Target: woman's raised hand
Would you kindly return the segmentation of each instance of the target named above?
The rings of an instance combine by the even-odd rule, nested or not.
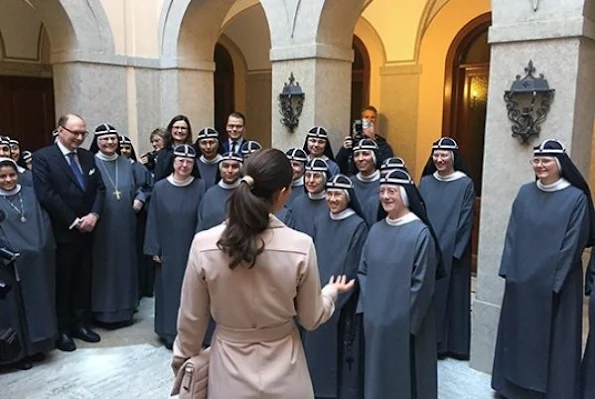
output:
[[[343,275],[341,275],[336,277],[331,275],[328,285],[335,287],[338,293],[343,293],[349,291],[354,288],[355,280],[353,279],[348,282],[347,281],[347,276]]]

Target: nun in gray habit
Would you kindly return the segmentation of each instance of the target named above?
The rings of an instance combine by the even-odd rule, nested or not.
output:
[[[207,189],[211,187],[217,183],[218,175],[218,167],[221,157],[219,150],[222,146],[219,138],[220,134],[213,128],[207,127],[200,130],[195,144],[195,148],[200,156],[198,157],[197,164],[201,177],[204,181]]]
[[[434,315],[432,299],[437,271],[440,263],[440,250],[434,238],[412,179],[405,171],[394,170],[380,180],[380,200],[382,207],[378,217],[386,216],[372,226],[363,248],[358,274],[360,285],[360,301],[357,312],[363,312],[363,320],[365,340],[365,357],[364,398],[369,399],[397,398],[402,399],[437,399],[437,360]]]
[[[355,315],[358,293],[352,292],[340,295],[335,305],[335,311],[331,319],[314,331],[305,331],[302,336],[304,348],[316,398],[358,399],[363,396],[363,332],[358,322],[362,320]],[[332,275],[346,275],[349,280],[356,278],[362,248],[368,233],[368,228],[363,218],[351,180],[346,175],[338,174],[326,183],[326,202],[328,206],[327,213],[318,217],[314,223],[314,241],[319,265],[320,281],[327,281]]]
[[[296,198],[290,208],[293,214],[294,225],[294,229],[309,235],[313,237],[314,221],[318,216],[327,214],[328,210],[325,200],[325,186],[327,182],[331,177],[327,163],[321,158],[310,159],[305,167],[304,184],[305,194]]]
[[[491,386],[501,395],[509,399],[571,399],[576,397],[581,357],[583,286],[582,253],[584,249],[595,244],[595,220],[592,201],[588,185],[567,154],[562,143],[556,140],[546,140],[534,149],[534,156],[531,161],[537,180],[523,185],[514,201],[506,235],[499,275],[506,280],[499,324]]]
[[[126,157],[118,155],[119,137],[117,130],[109,124],[101,124],[95,130],[95,137],[90,149],[95,155],[97,168],[106,186],[103,214],[97,224],[93,248],[93,265],[91,283],[91,309],[96,320],[102,323],[128,323],[132,321],[134,309],[139,305],[138,268],[136,232],[137,224],[136,215],[143,207],[146,200],[145,186],[146,182],[146,173],[137,173],[132,163]]]
[[[436,283],[434,302],[436,318],[438,349],[439,357],[448,356],[462,360],[469,360],[471,321],[471,237],[473,225],[475,194],[473,182],[465,172],[458,145],[452,138],[445,137],[434,142],[431,155],[424,169],[419,189],[424,201],[426,212],[439,241],[446,273],[445,277]]]
[[[286,204],[287,207],[291,207],[296,198],[301,195],[305,195],[304,187],[304,181],[305,167],[308,161],[308,157],[305,151],[299,148],[292,148],[285,153],[290,162],[292,167],[292,190],[290,198]]]
[[[177,332],[177,316],[180,303],[180,295],[190,247],[197,229],[198,219],[198,209],[205,192],[205,185],[200,176],[195,162],[196,158],[196,151],[192,146],[186,144],[177,146],[173,150],[173,166],[174,172],[166,178],[158,181],[155,185],[150,203],[144,248],[145,254],[151,256],[157,262],[155,284],[155,333],[164,340],[166,348],[171,349]]]
[[[24,369],[32,368],[31,357],[51,350],[55,347],[55,339],[57,332],[55,313],[55,244],[49,216],[41,209],[32,186],[21,186],[16,179],[12,188],[0,189],[0,209],[6,216],[2,222],[3,242],[22,255],[15,263],[20,281],[18,281],[12,267],[0,266],[0,280],[7,282],[13,286],[6,299],[0,299],[0,329],[10,327],[16,331],[23,347],[18,367]],[[0,173],[13,173],[18,176],[17,164],[10,158],[0,158]],[[25,314],[19,311],[20,306]],[[21,298],[22,306],[18,305]]]
[[[371,227],[378,219],[379,208],[381,207],[378,194],[378,187],[374,195],[369,197],[363,204],[363,210],[366,223]],[[380,167],[380,177],[384,177],[390,171],[399,169],[409,173],[404,160],[399,157],[390,157],[383,161]]]

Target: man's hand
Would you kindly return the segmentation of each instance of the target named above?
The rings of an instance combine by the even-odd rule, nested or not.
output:
[[[140,162],[143,166],[144,165],[148,164],[149,161],[147,156],[146,154],[140,157]]]
[[[97,222],[98,218],[96,214],[92,213],[89,214],[81,218],[79,223],[77,227],[81,232],[85,233],[92,232]]]
[[[133,210],[138,213],[138,211],[139,213],[144,205],[144,204],[142,201],[135,199],[133,202]]]

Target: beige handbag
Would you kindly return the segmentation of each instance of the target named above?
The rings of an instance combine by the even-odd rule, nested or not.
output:
[[[208,390],[208,373],[210,357],[210,347],[200,350],[198,355],[187,360],[179,370],[175,378],[174,385],[170,396],[179,395],[179,399],[206,399]]]

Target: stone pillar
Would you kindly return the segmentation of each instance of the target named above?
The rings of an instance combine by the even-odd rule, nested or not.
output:
[[[343,137],[350,133],[351,79],[351,74],[353,51],[349,49],[337,49],[333,55],[317,53],[307,46],[296,46],[277,50],[271,49],[272,71],[272,146],[284,150],[289,148],[303,145],[306,131],[317,125],[324,126],[329,133],[333,150],[336,154],[341,145]],[[281,123],[281,117],[278,97],[283,88],[283,84],[287,82],[291,73],[299,83],[305,95],[304,107],[299,121],[299,125],[292,134]]]
[[[127,72],[124,66],[113,65],[85,62],[68,62],[64,63],[54,63],[53,68],[55,107],[57,117],[68,112],[78,114],[86,121],[88,130],[92,132],[99,123],[112,123],[116,128],[126,130],[128,126],[127,91]],[[89,146],[93,135],[89,135],[84,145]]]
[[[379,133],[389,141],[396,155],[404,159],[411,173],[415,176],[416,168],[416,154],[417,142],[415,138],[417,130],[419,91],[420,87],[420,74],[422,69],[420,65],[395,65],[382,67],[380,71],[381,79],[381,101],[379,105],[381,112],[378,123]]]
[[[504,283],[498,274],[506,229],[512,203],[520,185],[533,180],[534,176],[528,161],[532,155],[532,147],[545,138],[557,138],[563,141],[578,168],[588,177],[591,139],[595,106],[595,76],[592,72],[595,67],[595,44],[593,40],[593,22],[583,16],[583,0],[563,2],[541,2],[536,13],[529,2],[514,0],[501,0],[493,3],[493,25],[489,32],[492,46],[486,132],[478,267],[477,292],[473,304],[473,327],[471,353],[471,367],[486,372],[491,372]],[[539,138],[524,146],[512,138],[503,95],[518,73],[523,75],[523,69],[532,59],[538,73],[545,74],[550,86],[556,90],[556,96]]]
[[[215,67],[213,61],[198,61],[180,65],[175,68],[163,70],[161,82],[161,95],[162,123],[166,125],[173,116],[180,114],[187,115],[192,124],[194,139],[201,128],[214,125],[214,73]]]

